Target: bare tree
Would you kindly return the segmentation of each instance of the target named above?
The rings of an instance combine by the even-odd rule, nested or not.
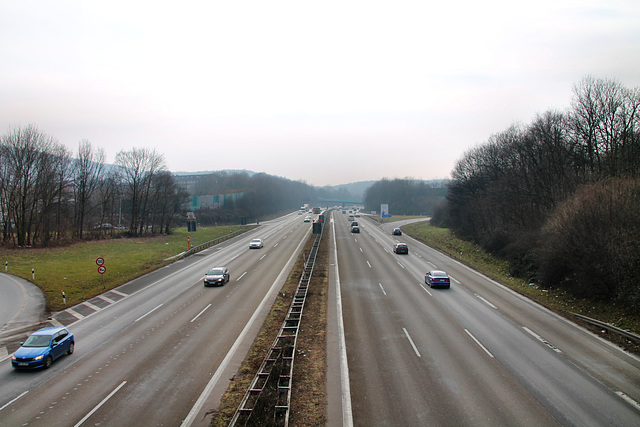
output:
[[[133,235],[137,235],[143,232],[149,216],[149,206],[151,186],[153,177],[160,171],[165,170],[165,164],[164,157],[154,150],[143,148],[134,148],[130,151],[121,151],[116,154],[116,164],[120,166],[127,197],[130,202],[130,217],[129,232]]]
[[[78,153],[73,165],[73,188],[75,199],[75,212],[74,216],[75,226],[75,231],[78,237],[82,238],[84,230],[86,218],[90,211],[96,207],[92,200],[100,185],[103,176],[105,157],[104,149],[98,148],[94,148],[88,140],[82,140],[79,144],[78,149]]]

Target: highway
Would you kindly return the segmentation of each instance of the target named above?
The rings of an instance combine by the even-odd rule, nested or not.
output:
[[[340,292],[344,326],[352,417],[342,424],[368,425],[640,425],[640,361],[606,342],[442,254],[406,236],[391,236],[391,230],[398,223],[380,224],[360,218],[360,234],[351,234],[346,214],[335,212],[332,219],[335,230]],[[446,270],[452,278],[451,289],[431,289],[424,284],[424,272],[435,268]],[[409,243],[410,255],[397,255],[391,251],[396,240]]]
[[[67,325],[76,337],[76,350],[73,355],[62,357],[48,370],[21,372],[12,369],[8,360],[0,365],[0,426],[161,425],[207,425],[206,412],[217,405],[242,360],[311,229],[296,213],[275,220],[264,222],[257,228],[157,271],[56,316],[56,322]],[[203,287],[202,276],[213,265],[228,265],[231,275],[230,281],[223,287]],[[263,238],[265,248],[248,250],[251,238]]]
[[[640,360],[452,259],[406,236],[391,236],[391,229],[400,223],[381,224],[359,217],[361,233],[351,234],[346,214],[333,210],[325,227],[325,238],[331,239],[328,363],[328,425],[582,425],[640,425]],[[164,425],[208,426],[207,411],[216,408],[312,228],[296,213],[262,224],[258,228],[161,269],[54,316],[55,322],[68,326],[78,339],[75,354],[58,359],[50,369],[31,372],[15,372],[7,359],[0,364],[0,426]],[[213,265],[227,265],[232,279],[223,287],[203,288],[202,276]],[[452,278],[451,289],[431,289],[424,284],[424,272],[434,268],[446,270]],[[397,240],[409,244],[410,255],[395,255],[391,248]],[[252,238],[263,238],[264,249],[248,250]]]

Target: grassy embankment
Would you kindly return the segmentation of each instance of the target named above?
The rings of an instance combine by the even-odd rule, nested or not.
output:
[[[187,237],[191,235],[192,247],[223,236],[238,230],[242,230],[243,226],[221,226],[219,227],[199,227],[196,232],[189,233],[185,227],[174,230],[173,234],[153,237],[127,238],[81,242],[67,247],[35,249],[0,249],[0,262],[2,267],[7,263],[7,272],[31,281],[41,288],[47,300],[47,308],[53,312],[64,309],[62,292],[65,292],[67,306],[71,306],[100,294],[107,289],[114,288],[135,278],[168,264],[166,259],[187,250]],[[96,261],[99,257],[103,258],[106,271],[104,275],[99,274]],[[35,273],[32,280],[32,268]]]
[[[611,304],[580,299],[560,290],[548,289],[524,279],[511,276],[509,272],[509,266],[506,261],[497,259],[472,243],[455,238],[449,230],[430,226],[427,221],[402,226],[404,232],[434,248],[455,258],[484,274],[556,312],[565,315],[572,312],[584,315],[635,333],[640,333],[640,315]]]

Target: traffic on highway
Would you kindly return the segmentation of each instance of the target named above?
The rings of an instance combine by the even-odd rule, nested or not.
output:
[[[327,425],[640,425],[640,360],[635,357],[400,231],[406,221],[377,221],[364,214],[354,219],[349,212],[338,209],[323,212],[325,237],[330,239],[328,328]],[[313,229],[313,217],[294,213],[263,223],[258,227],[54,315],[49,325],[73,335],[74,348],[47,364],[46,369],[23,369],[12,365],[10,354],[0,360],[0,426],[162,425],[205,426],[243,360],[277,294]]]

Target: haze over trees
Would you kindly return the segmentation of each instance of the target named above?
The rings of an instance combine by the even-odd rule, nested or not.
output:
[[[366,210],[379,211],[381,204],[388,204],[390,213],[394,215],[432,215],[436,206],[442,203],[447,193],[447,188],[444,181],[432,181],[416,180],[407,178],[403,179],[391,179],[385,178],[371,185],[366,191],[364,199]]]
[[[640,90],[627,88],[615,80],[586,77],[574,86],[571,107],[566,112],[550,111],[540,114],[529,124],[515,124],[503,131],[490,137],[487,142],[467,151],[454,167],[445,204],[436,210],[432,223],[448,226],[460,237],[477,242],[486,249],[510,260],[515,274],[528,275],[546,286],[561,287],[581,296],[608,300],[640,309],[640,133]]]

